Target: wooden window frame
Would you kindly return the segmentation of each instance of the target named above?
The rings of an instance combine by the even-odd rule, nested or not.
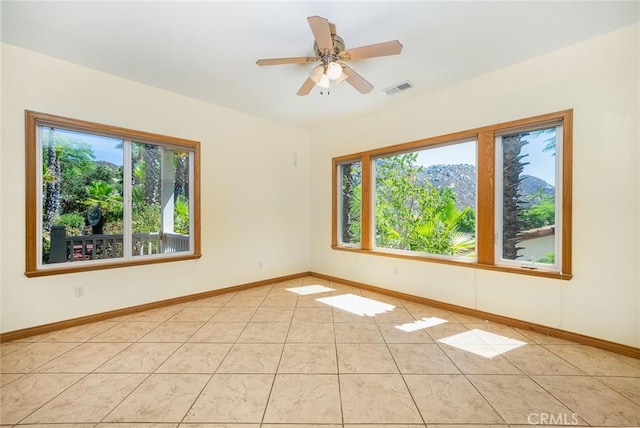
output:
[[[200,142],[107,125],[43,113],[25,110],[25,166],[26,170],[25,185],[26,200],[25,213],[26,226],[25,235],[25,276],[34,277],[90,271],[197,259],[201,258],[201,217],[200,208],[201,204],[200,183]],[[38,257],[38,229],[41,225],[41,221],[38,217],[38,204],[39,186],[37,170],[39,152],[37,138],[38,126],[50,126],[126,140],[140,141],[163,146],[181,147],[193,153],[194,157],[193,186],[193,228],[192,232],[193,252],[185,253],[166,254],[161,257],[140,257],[86,264],[80,263],[68,264],[58,267],[39,268]]]
[[[572,154],[573,110],[570,109],[477,128],[337,157],[332,159],[332,249],[386,257],[390,257],[520,274],[566,280],[572,279]],[[471,261],[420,254],[410,254],[382,251],[373,247],[373,233],[372,226],[374,211],[371,199],[372,173],[372,160],[378,157],[422,149],[472,138],[477,141],[476,260]],[[539,266],[534,268],[498,265],[495,259],[495,216],[497,211],[495,205],[495,169],[495,135],[508,129],[534,127],[554,121],[563,123],[562,151],[562,191],[561,264],[558,270],[549,270]],[[338,245],[338,191],[337,187],[339,164],[360,161],[362,166],[361,244],[359,248]]]

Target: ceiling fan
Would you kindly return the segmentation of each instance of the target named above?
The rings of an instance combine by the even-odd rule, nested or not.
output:
[[[259,59],[255,64],[262,66],[289,64],[303,64],[321,62],[310,71],[309,76],[298,91],[297,95],[302,96],[307,95],[315,85],[320,86],[322,95],[323,90],[329,91],[330,80],[339,83],[345,80],[362,94],[370,93],[374,86],[366,80],[345,63],[345,62],[369,58],[399,54],[402,49],[402,44],[396,40],[369,45],[346,50],[343,39],[336,34],[335,26],[326,19],[318,16],[307,17],[307,19],[315,39],[314,46],[315,57],[302,57]]]

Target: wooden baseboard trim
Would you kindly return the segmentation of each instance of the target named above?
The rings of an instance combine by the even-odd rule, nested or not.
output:
[[[71,319],[12,331],[0,334],[0,343],[27,338],[68,328],[105,320],[135,313],[182,303],[193,301],[228,293],[240,291],[284,281],[296,279],[310,275],[310,272],[303,272],[295,274],[289,275],[238,285],[223,288],[154,302],[100,313]]]
[[[446,303],[401,292],[391,290],[371,285],[323,274],[316,272],[310,272],[309,274],[318,278],[340,283],[402,299],[431,306],[461,314],[471,316],[541,334],[570,341],[627,356],[640,359],[640,348],[630,346],[571,332],[530,322],[452,304]]]

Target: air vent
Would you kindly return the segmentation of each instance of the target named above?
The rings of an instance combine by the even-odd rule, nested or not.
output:
[[[383,91],[388,95],[392,95],[409,89],[413,87],[413,85],[410,81],[407,81],[403,82],[387,88]]]

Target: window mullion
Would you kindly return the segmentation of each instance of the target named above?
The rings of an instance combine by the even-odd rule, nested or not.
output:
[[[123,154],[124,158],[123,165],[123,224],[123,255],[124,259],[128,259],[132,258],[132,182],[132,178],[133,174],[132,169],[132,142],[128,140],[123,140]]]
[[[373,171],[372,164],[372,160],[370,155],[364,154],[361,160],[362,164],[361,169],[362,178],[361,179],[361,236],[361,249],[366,250],[372,249],[372,237],[374,224],[373,217],[375,211],[372,206],[373,201],[372,198],[373,186],[375,182],[372,176]]]
[[[477,142],[477,184],[476,207],[476,258],[478,263],[492,265],[494,264],[495,256],[495,214],[496,210],[495,185],[495,157],[496,149],[494,133],[492,130],[478,133]]]

